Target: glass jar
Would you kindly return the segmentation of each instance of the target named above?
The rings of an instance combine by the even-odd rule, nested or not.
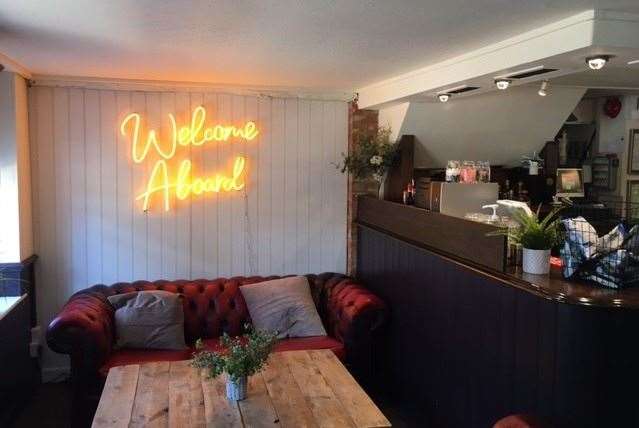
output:
[[[476,165],[474,161],[463,161],[462,164],[460,173],[461,183],[472,184],[476,182]]]
[[[460,182],[460,162],[455,160],[450,160],[447,162],[446,175],[446,182]]]
[[[489,183],[490,181],[490,163],[487,161],[481,161],[477,162],[477,181],[481,183]]]

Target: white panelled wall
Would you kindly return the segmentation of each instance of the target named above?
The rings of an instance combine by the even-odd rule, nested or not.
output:
[[[317,273],[327,271],[345,272],[346,258],[346,178],[333,165],[347,149],[348,111],[346,102],[248,96],[206,92],[152,92],[35,86],[30,89],[30,130],[32,157],[35,251],[39,258],[37,265],[37,299],[39,323],[45,327],[72,293],[94,284],[143,279],[214,278],[220,276]],[[160,138],[167,138],[169,131],[168,113],[175,113],[178,126],[188,123],[193,109],[201,104],[207,111],[207,123],[241,124],[248,120],[256,121],[260,134],[256,140],[206,144],[199,147],[178,147],[177,158],[191,158],[195,175],[204,176],[229,171],[236,155],[246,156],[245,191],[194,196],[190,200],[178,201],[172,195],[170,212],[163,211],[159,199],[153,199],[149,213],[143,212],[141,202],[134,199],[145,187],[154,160],[150,157],[141,165],[132,163],[130,140],[119,133],[120,122],[128,113],[138,112],[150,127],[160,130]],[[45,366],[52,370],[65,365],[66,361],[46,351]]]

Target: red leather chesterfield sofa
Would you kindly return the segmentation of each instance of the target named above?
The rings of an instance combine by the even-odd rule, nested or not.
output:
[[[190,358],[192,350],[180,351],[127,349],[115,350],[114,310],[106,298],[111,295],[143,290],[162,290],[184,294],[185,336],[187,343],[192,345],[196,339],[203,338],[209,347],[214,347],[223,332],[233,335],[242,334],[243,325],[251,320],[239,286],[278,278],[279,277],[243,277],[191,280],[118,283],[110,286],[97,285],[75,293],[49,325],[46,336],[48,345],[53,351],[70,355],[72,384],[74,389],[74,417],[79,418],[74,425],[83,426],[79,421],[90,421],[95,410],[108,369],[114,366],[154,361],[184,360]],[[326,273],[318,275],[307,275],[315,304],[329,336],[321,337],[284,339],[278,345],[275,351],[305,349],[331,349],[346,364],[356,369],[369,369],[372,334],[386,318],[386,308],[382,301],[351,278],[339,274]]]

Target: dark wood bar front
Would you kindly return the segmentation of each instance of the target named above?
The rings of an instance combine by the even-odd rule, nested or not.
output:
[[[420,243],[421,231],[410,229],[408,221],[400,228],[392,223],[415,215],[417,209],[380,201],[369,203],[363,198],[359,202],[358,224],[357,275],[391,306],[391,320],[375,352],[376,376],[383,385],[393,388],[399,400],[413,403],[423,415],[425,425],[453,427],[489,427],[502,416],[515,413],[533,414],[545,418],[555,426],[586,427],[609,426],[639,426],[639,407],[636,403],[635,392],[639,384],[639,345],[636,338],[639,327],[639,290],[630,289],[618,291],[564,281],[555,269],[549,277],[501,271],[436,248],[432,241]],[[467,242],[468,247],[479,253],[487,251],[475,242]],[[382,219],[383,212],[394,212],[393,218]],[[392,204],[388,211],[380,210],[382,204]],[[375,216],[363,211],[375,207]],[[410,214],[397,214],[398,210],[411,210]]]

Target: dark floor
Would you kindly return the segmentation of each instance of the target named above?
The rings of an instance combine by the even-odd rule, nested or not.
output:
[[[70,426],[71,404],[71,393],[69,384],[65,382],[53,383],[42,384],[37,390],[35,395],[30,402],[26,403],[22,411],[18,414],[13,426],[17,428],[66,428]]]
[[[32,400],[27,403],[14,422],[13,428],[66,428],[70,426],[71,404],[71,393],[69,384],[65,382],[59,383],[48,383],[40,386]],[[404,411],[383,394],[370,393],[373,399],[395,428],[405,428],[422,427],[417,418]]]

